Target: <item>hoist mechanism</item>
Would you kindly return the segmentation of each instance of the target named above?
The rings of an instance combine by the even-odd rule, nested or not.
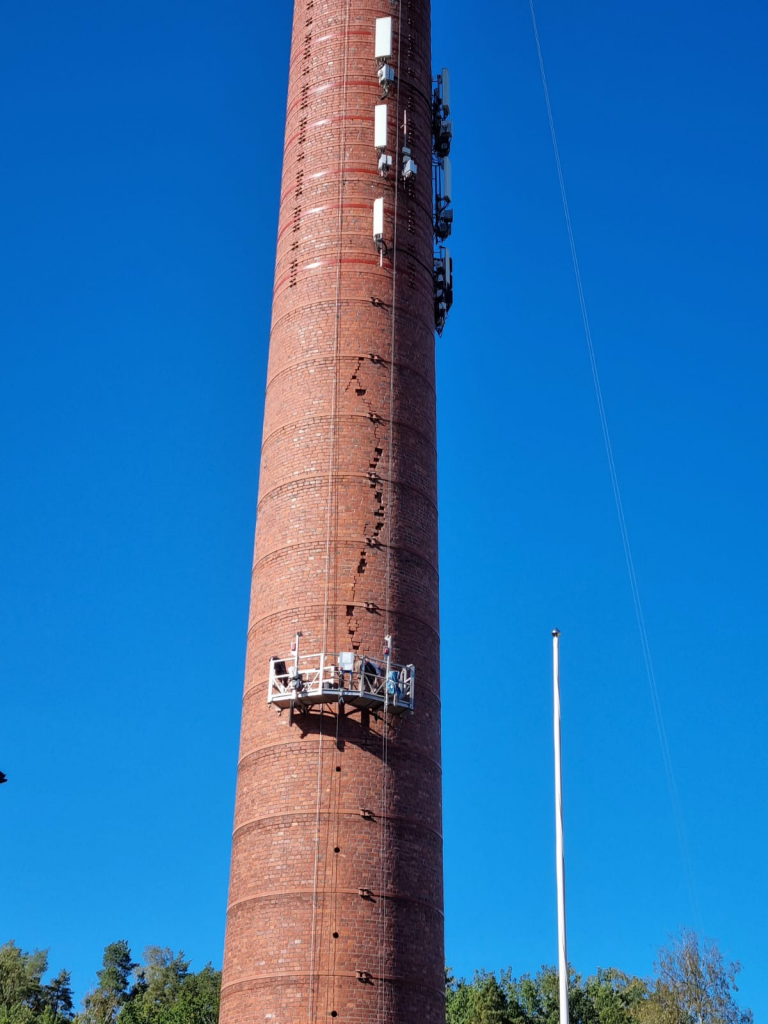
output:
[[[415,668],[412,664],[403,665],[392,661],[392,637],[385,637],[382,655],[378,657],[351,652],[301,654],[300,647],[302,633],[298,631],[291,646],[291,653],[288,657],[274,656],[270,659],[268,694],[267,701],[278,708],[309,710],[315,705],[334,704],[351,708],[397,715],[414,710]]]

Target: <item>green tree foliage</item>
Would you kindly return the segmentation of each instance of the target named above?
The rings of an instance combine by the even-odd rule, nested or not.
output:
[[[735,1002],[736,978],[741,968],[740,963],[727,961],[714,943],[701,939],[693,932],[683,931],[680,937],[659,951],[654,979],[642,980],[613,968],[601,969],[585,979],[571,970],[569,974],[569,1024],[754,1024],[750,1010],[742,1011]],[[446,1024],[559,1024],[559,982],[557,970],[544,965],[535,975],[525,974],[517,978],[508,970],[498,977],[485,971],[477,972],[471,982],[446,975]]]
[[[73,1016],[73,995],[71,987],[71,973],[63,969],[53,980],[44,986],[44,997],[46,1004],[51,1010],[53,1021],[70,1020]]]
[[[171,1005],[178,999],[183,983],[189,972],[190,962],[184,959],[183,951],[175,955],[171,949],[151,946],[145,950],[143,964],[135,968],[136,986],[126,1010],[120,1017],[124,1024],[130,1024],[134,1020],[154,1020],[163,1010]]]
[[[62,1024],[71,1020],[73,1000],[69,972],[63,971],[47,984],[43,984],[42,979],[48,968],[48,951],[24,952],[12,941],[0,947],[0,1024],[33,1024],[38,1021],[44,1024]]]
[[[587,1000],[594,1008],[598,1024],[624,1024],[628,1021],[638,1020],[638,1013],[648,996],[648,983],[614,968],[604,969],[598,968],[597,974],[586,980],[584,987]]]
[[[83,1013],[76,1017],[77,1024],[114,1024],[122,1006],[128,1001],[132,994],[129,987],[132,974],[137,966],[132,960],[130,949],[125,939],[105,946],[101,971],[97,972],[98,985],[85,996]]]
[[[750,1010],[742,1011],[735,1002],[735,994],[738,990],[736,978],[741,969],[741,963],[727,960],[714,942],[701,938],[693,931],[683,929],[682,934],[660,950],[656,964],[656,978],[641,1017],[643,1024],[752,1024],[753,1016]]]
[[[118,1017],[119,1024],[214,1024],[218,1021],[221,975],[209,963],[197,974],[189,972],[189,963],[182,952],[175,954],[168,948],[148,947],[144,954],[144,963],[135,972],[137,980],[134,990]]]
[[[128,943],[123,940],[107,945],[95,988],[86,995],[81,1014],[74,1015],[70,974],[64,970],[46,982],[48,951],[23,952],[13,941],[0,946],[0,1024],[218,1024],[221,974],[209,964],[195,974],[183,952],[157,946],[147,947],[140,963],[134,962]],[[752,1012],[738,1008],[736,978],[742,966],[725,958],[715,944],[685,930],[658,953],[654,977],[645,981],[609,967],[585,978],[569,971],[569,1024],[753,1024]],[[456,979],[446,970],[446,1024],[559,1024],[559,986],[557,970],[545,965],[534,975],[514,976],[510,969],[497,975],[484,971],[476,972],[472,980]]]
[[[190,973],[190,964],[183,952],[175,953],[167,948],[152,945],[146,949],[141,963],[134,963],[127,942],[118,942],[105,949],[103,969],[97,975],[99,984],[85,999],[83,1013],[75,1019],[75,1024],[214,1024],[218,1021],[221,975],[209,964],[197,973]]]
[[[499,978],[485,972],[478,972],[471,983],[449,977],[447,981],[446,1018],[448,1024],[559,1024],[559,981],[555,968],[545,966],[534,976],[527,973],[516,979],[510,971],[502,972]],[[571,971],[569,979],[569,1019],[572,1024],[634,1024],[636,1006],[646,997],[647,989],[643,982],[612,969],[600,971],[585,980]]]
[[[154,946],[148,947],[141,963],[134,963],[128,943],[120,941],[106,946],[101,969],[97,973],[98,985],[86,995],[81,1013],[74,1016],[70,972],[62,971],[48,981],[43,982],[48,966],[48,951],[23,952],[13,941],[0,947],[0,1024],[218,1024],[221,975],[209,963],[197,973],[190,972],[190,963],[181,952]]]
[[[507,1013],[508,1006],[506,993],[502,985],[493,974],[483,971],[476,972],[472,983],[469,984],[463,980],[458,981],[447,975],[446,996],[446,1024],[507,1024],[510,1019]]]

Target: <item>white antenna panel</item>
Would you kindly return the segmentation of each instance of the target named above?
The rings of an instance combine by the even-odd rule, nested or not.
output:
[[[452,203],[452,168],[449,156],[443,159],[443,182],[442,197],[446,204]]]
[[[373,209],[373,233],[374,239],[383,238],[384,234],[384,198],[380,197],[374,200]]]
[[[449,249],[445,247],[444,252],[445,278],[446,288],[450,288],[452,283],[452,262]]]
[[[444,113],[446,116],[450,114],[450,74],[449,69],[443,67],[441,76],[442,82],[442,102]]]
[[[374,143],[376,148],[384,151],[387,147],[387,119],[388,109],[387,104],[376,104],[375,109],[374,136]]]
[[[375,58],[378,60],[389,60],[392,55],[392,17],[376,18],[375,43]]]

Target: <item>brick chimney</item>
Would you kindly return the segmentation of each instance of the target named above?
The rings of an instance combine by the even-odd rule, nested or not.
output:
[[[284,155],[224,965],[221,1024],[326,1024],[444,1024],[444,979],[435,391],[435,289],[433,269],[433,105],[429,0],[295,0]],[[375,146],[376,107],[385,106],[386,146]],[[383,200],[383,233],[373,241],[375,200]],[[378,23],[380,50],[391,30],[391,55],[376,60]],[[405,175],[409,155],[417,173]]]

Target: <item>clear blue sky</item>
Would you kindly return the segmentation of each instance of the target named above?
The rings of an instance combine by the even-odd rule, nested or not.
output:
[[[198,966],[221,960],[279,187],[291,5],[202,0],[32,0],[5,6],[0,50],[2,234],[0,245],[0,480],[0,766],[11,779],[0,791],[0,938],[51,948],[52,967],[71,967],[79,998],[93,981],[104,944],[117,939],[182,947]],[[496,4],[435,0],[434,62],[451,66],[453,85],[456,302],[438,352],[440,453],[447,959],[458,974],[507,966],[520,973],[556,959],[549,630],[562,629],[567,869],[571,960],[584,973],[609,964],[645,975],[667,933],[697,921],[687,890],[646,682],[590,378],[526,0]],[[768,217],[765,195],[768,14],[764,4],[649,0],[642,4],[539,2],[538,16],[607,408],[705,930],[743,964],[742,1000],[765,1018],[766,814],[765,542]]]

